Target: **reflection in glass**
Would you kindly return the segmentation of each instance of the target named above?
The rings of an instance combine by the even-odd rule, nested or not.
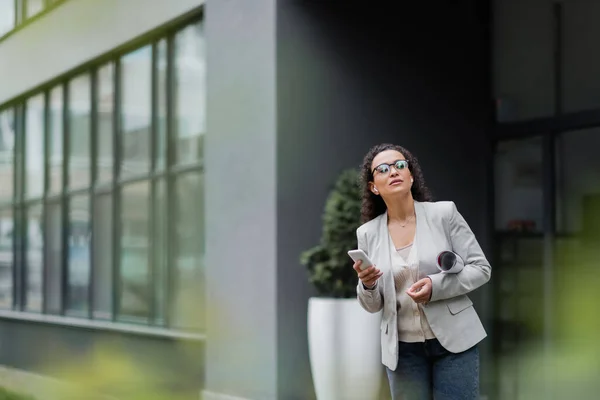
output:
[[[120,269],[122,289],[120,303],[120,319],[125,319],[144,320],[148,318],[153,296],[150,285],[149,262],[149,182],[144,181],[125,186],[122,190],[121,224],[122,228],[121,237],[121,252]]]
[[[0,186],[0,203],[9,203],[13,200],[14,184],[14,157],[15,135],[15,126],[14,109],[7,109],[0,112],[0,182],[3,182]]]
[[[98,87],[97,100],[98,114],[97,118],[98,122],[97,163],[97,179],[98,183],[111,182],[113,175],[113,138],[114,90],[114,67],[112,63],[101,67],[98,71]]]
[[[197,161],[202,157],[203,139],[206,129],[205,120],[206,82],[205,42],[202,22],[188,26],[178,33],[175,40],[175,93],[174,100],[176,135],[176,160],[179,165]]]
[[[2,36],[15,28],[15,19],[16,15],[15,8],[15,0],[0,0],[0,36]]]
[[[90,79],[88,75],[82,75],[72,80],[69,85],[69,178],[69,187],[72,189],[85,187],[89,186],[91,161],[90,152],[91,134],[90,130],[91,112],[91,92]]]
[[[49,128],[48,148],[49,160],[49,194],[58,194],[62,190],[63,144],[63,87],[59,86],[50,91],[49,118],[48,124]]]
[[[25,150],[26,174],[26,197],[29,198],[39,197],[43,194],[44,184],[44,96],[41,94],[28,100],[26,104],[26,120],[25,124],[26,132],[25,142],[26,146]]]
[[[113,207],[112,194],[105,194],[96,196],[94,211],[93,244],[94,248],[93,255],[93,266],[95,275],[93,292],[94,302],[94,318],[110,319],[112,315],[113,299],[113,287],[112,283],[113,271],[113,253],[112,248],[113,230],[112,217]]]
[[[121,176],[125,177],[149,172],[150,158],[151,106],[152,78],[152,48],[148,46],[130,53],[122,58],[122,76],[121,80],[122,92],[121,127],[122,134],[121,139],[122,157]]]
[[[28,208],[26,215],[27,236],[26,239],[26,281],[27,285],[26,304],[27,311],[41,312],[43,304],[43,233],[42,221],[43,209],[42,204],[37,204]]]
[[[27,4],[26,11],[27,18],[30,18],[34,16],[40,12],[44,9],[44,0],[27,0]]]
[[[516,231],[541,232],[543,228],[542,169],[542,142],[540,137],[530,139],[502,142],[498,144],[495,160],[496,230],[505,231]]]
[[[45,242],[45,268],[47,269],[46,298],[46,312],[53,314],[60,314],[62,307],[62,240],[63,236],[62,223],[62,210],[60,201],[46,204],[46,224],[45,229],[46,233]]]
[[[13,230],[14,224],[12,209],[6,209],[0,210],[0,309],[8,309],[12,307],[13,301],[13,242],[14,234]]]
[[[89,195],[79,195],[71,198],[69,212],[68,259],[68,300],[67,309],[73,311],[87,311],[89,306],[89,301],[88,292],[90,277],[90,245],[91,239],[90,224]]]
[[[173,324],[181,328],[202,329],[202,313],[204,301],[204,284],[203,280],[204,272],[204,185],[203,175],[198,171],[181,175],[177,177],[175,185],[176,189],[175,216],[174,226],[175,230],[175,257],[174,272],[176,283],[176,287],[174,291]]]
[[[156,93],[157,97],[157,103],[156,156],[156,169],[161,170],[165,168],[166,160],[166,146],[167,124],[167,93],[168,89],[167,70],[168,61],[167,48],[167,42],[165,38],[157,44],[157,83]]]

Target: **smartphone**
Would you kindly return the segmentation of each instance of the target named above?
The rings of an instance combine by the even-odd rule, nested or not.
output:
[[[356,250],[352,250],[348,251],[348,254],[352,260],[356,262],[357,261],[361,259],[362,263],[360,267],[362,271],[369,267],[373,265],[373,263],[372,262],[364,251],[359,249],[354,249]]]

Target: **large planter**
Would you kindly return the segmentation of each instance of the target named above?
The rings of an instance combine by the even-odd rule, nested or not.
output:
[[[381,362],[380,331],[380,313],[372,314],[362,309],[356,298],[348,299],[318,298],[309,298],[308,317],[308,332],[310,363],[317,400],[373,400],[378,399],[383,370]]]

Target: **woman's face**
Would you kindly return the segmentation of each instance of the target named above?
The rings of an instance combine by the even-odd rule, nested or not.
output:
[[[403,193],[409,193],[412,186],[412,175],[408,167],[408,163],[402,153],[395,150],[385,150],[375,156],[372,163],[371,168],[373,179],[370,185],[370,189],[374,194],[382,196],[384,198]]]

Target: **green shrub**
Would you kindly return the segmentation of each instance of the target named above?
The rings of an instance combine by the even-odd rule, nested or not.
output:
[[[347,254],[348,250],[357,249],[356,230],[360,225],[361,194],[358,182],[359,177],[358,170],[350,169],[341,173],[327,199],[323,216],[322,235],[320,244],[302,253],[300,260],[303,265],[307,267],[310,277],[310,281],[316,288],[320,295],[324,297],[347,298],[354,297],[357,283],[356,273],[352,267],[352,261]]]

